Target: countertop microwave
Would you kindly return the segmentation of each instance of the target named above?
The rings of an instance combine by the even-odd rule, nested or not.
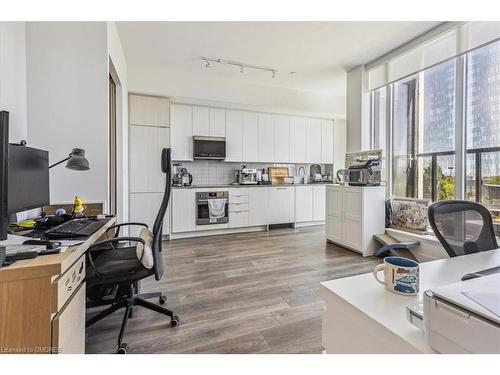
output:
[[[193,136],[193,159],[225,160],[226,156],[226,139],[222,137],[196,136]]]

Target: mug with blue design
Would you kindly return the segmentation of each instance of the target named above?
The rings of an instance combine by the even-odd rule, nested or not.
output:
[[[419,290],[419,264],[413,260],[401,257],[393,256],[385,257],[383,263],[376,266],[373,271],[373,274],[376,280],[382,284],[389,290],[396,293],[406,295],[416,295]],[[378,278],[378,272],[382,270],[384,271],[384,282]]]

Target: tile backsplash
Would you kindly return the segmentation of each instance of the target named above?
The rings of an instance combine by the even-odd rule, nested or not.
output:
[[[208,161],[186,161],[181,163],[193,176],[193,185],[217,185],[230,184],[236,181],[236,177],[235,172],[240,169],[241,165],[245,165],[249,168],[262,169],[271,166],[285,166],[289,167],[291,171],[291,175],[299,175],[299,169],[302,165],[305,171],[305,175],[309,175],[309,164],[295,164],[251,163],[228,162],[212,161],[206,160]],[[321,165],[322,169],[322,173],[327,173],[329,169],[325,169],[325,165]]]

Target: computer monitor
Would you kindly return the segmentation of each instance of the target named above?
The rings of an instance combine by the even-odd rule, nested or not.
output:
[[[8,225],[8,210],[7,206],[8,202],[8,193],[7,174],[8,170],[9,128],[9,113],[6,111],[0,111],[0,241],[7,239]]]
[[[8,213],[12,214],[30,209],[39,208],[50,204],[49,191],[49,156],[47,151],[25,146],[9,144],[8,190]]]

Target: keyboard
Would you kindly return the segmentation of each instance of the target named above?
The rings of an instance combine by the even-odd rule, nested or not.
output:
[[[63,223],[55,227],[49,229],[44,232],[44,237],[52,239],[56,239],[89,237],[109,221],[106,219],[100,220],[88,218],[83,218],[81,219],[73,219]]]

